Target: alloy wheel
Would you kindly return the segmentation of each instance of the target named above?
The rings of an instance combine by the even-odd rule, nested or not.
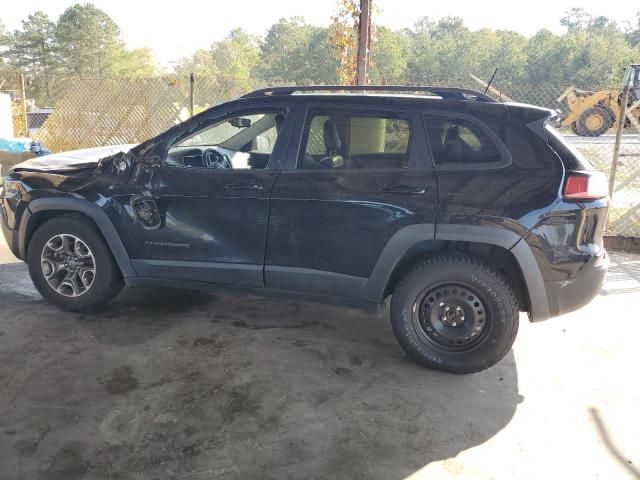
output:
[[[76,236],[68,234],[58,234],[47,241],[41,253],[41,266],[43,275],[51,288],[61,295],[68,297],[78,297],[88,292],[94,283],[96,272],[96,264],[94,256],[87,244]]]

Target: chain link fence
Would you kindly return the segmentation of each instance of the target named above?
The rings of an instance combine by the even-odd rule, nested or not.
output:
[[[66,78],[57,80],[51,104],[41,107],[27,105],[28,128],[30,136],[54,152],[58,152],[104,145],[139,143],[154,136],[170,127],[187,119],[191,114],[192,97],[195,113],[242,93],[231,84],[225,84],[211,79],[201,80],[193,90],[189,78],[167,77],[140,79],[112,78]],[[22,119],[16,118],[13,125],[20,125]],[[29,94],[27,85],[27,99]]]
[[[558,128],[568,142],[575,148],[597,169],[609,176],[613,160],[618,123],[621,119],[621,90],[619,86],[607,88],[578,88],[556,85],[510,85],[501,90],[492,92],[496,96],[502,96],[503,100],[534,104],[558,111]],[[625,125],[621,139],[607,231],[608,236],[640,237],[640,122],[640,103],[633,93],[628,100],[624,115]]]
[[[29,135],[44,146],[54,152],[114,144],[139,143],[207,108],[239,96],[249,90],[266,86],[260,82],[249,85],[240,85],[230,80],[209,78],[170,75],[156,78],[54,78],[46,83],[46,94],[30,95],[30,85],[26,84],[26,104]],[[579,151],[599,170],[609,175],[614,154],[615,136],[619,113],[616,107],[619,103],[620,87],[602,88],[576,88],[565,85],[545,85],[517,83],[503,79],[497,79],[487,92],[499,100],[534,104],[558,111],[558,127],[568,142]],[[640,116],[640,106],[634,96],[629,101],[626,124],[622,137],[607,235],[640,238],[640,124],[637,120]],[[471,76],[465,79],[433,82],[441,86],[462,86],[483,90],[486,85]],[[0,77],[0,89],[11,95],[19,103],[19,79]],[[24,122],[19,116],[22,109],[14,108],[14,131],[22,133]],[[37,105],[29,98],[38,98]]]

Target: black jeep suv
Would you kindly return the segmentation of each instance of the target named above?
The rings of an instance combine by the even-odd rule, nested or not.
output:
[[[1,201],[2,229],[13,254],[27,262],[33,283],[44,297],[67,310],[84,309],[113,299],[124,285],[208,286],[239,288],[375,306],[391,295],[390,318],[399,343],[412,358],[430,367],[453,372],[479,372],[500,360],[514,343],[520,310],[535,322],[582,307],[598,293],[608,265],[602,237],[609,206],[605,179],[549,125],[554,112],[529,105],[500,103],[479,92],[464,89],[428,87],[289,87],[260,90],[210,109],[137,146],[104,147],[44,157],[20,164],[5,178]]]

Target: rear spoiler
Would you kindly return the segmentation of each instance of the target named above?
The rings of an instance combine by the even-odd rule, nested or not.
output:
[[[558,111],[542,107],[521,103],[509,102],[504,104],[510,113],[524,122],[529,123],[537,120],[554,118],[558,115]]]

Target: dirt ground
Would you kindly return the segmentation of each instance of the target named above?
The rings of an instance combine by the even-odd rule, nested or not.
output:
[[[640,336],[640,256],[616,254],[603,294],[581,312],[533,325],[523,317],[515,347],[500,364],[480,374],[461,376],[429,371],[409,361],[395,342],[384,310],[377,316],[349,308],[237,295],[160,290],[130,290],[98,314],[67,314],[48,305],[35,293],[23,264],[15,261],[0,241],[0,479],[36,479],[67,480],[92,479],[401,479],[405,478],[532,479],[549,478],[640,479],[640,388],[637,347]]]

